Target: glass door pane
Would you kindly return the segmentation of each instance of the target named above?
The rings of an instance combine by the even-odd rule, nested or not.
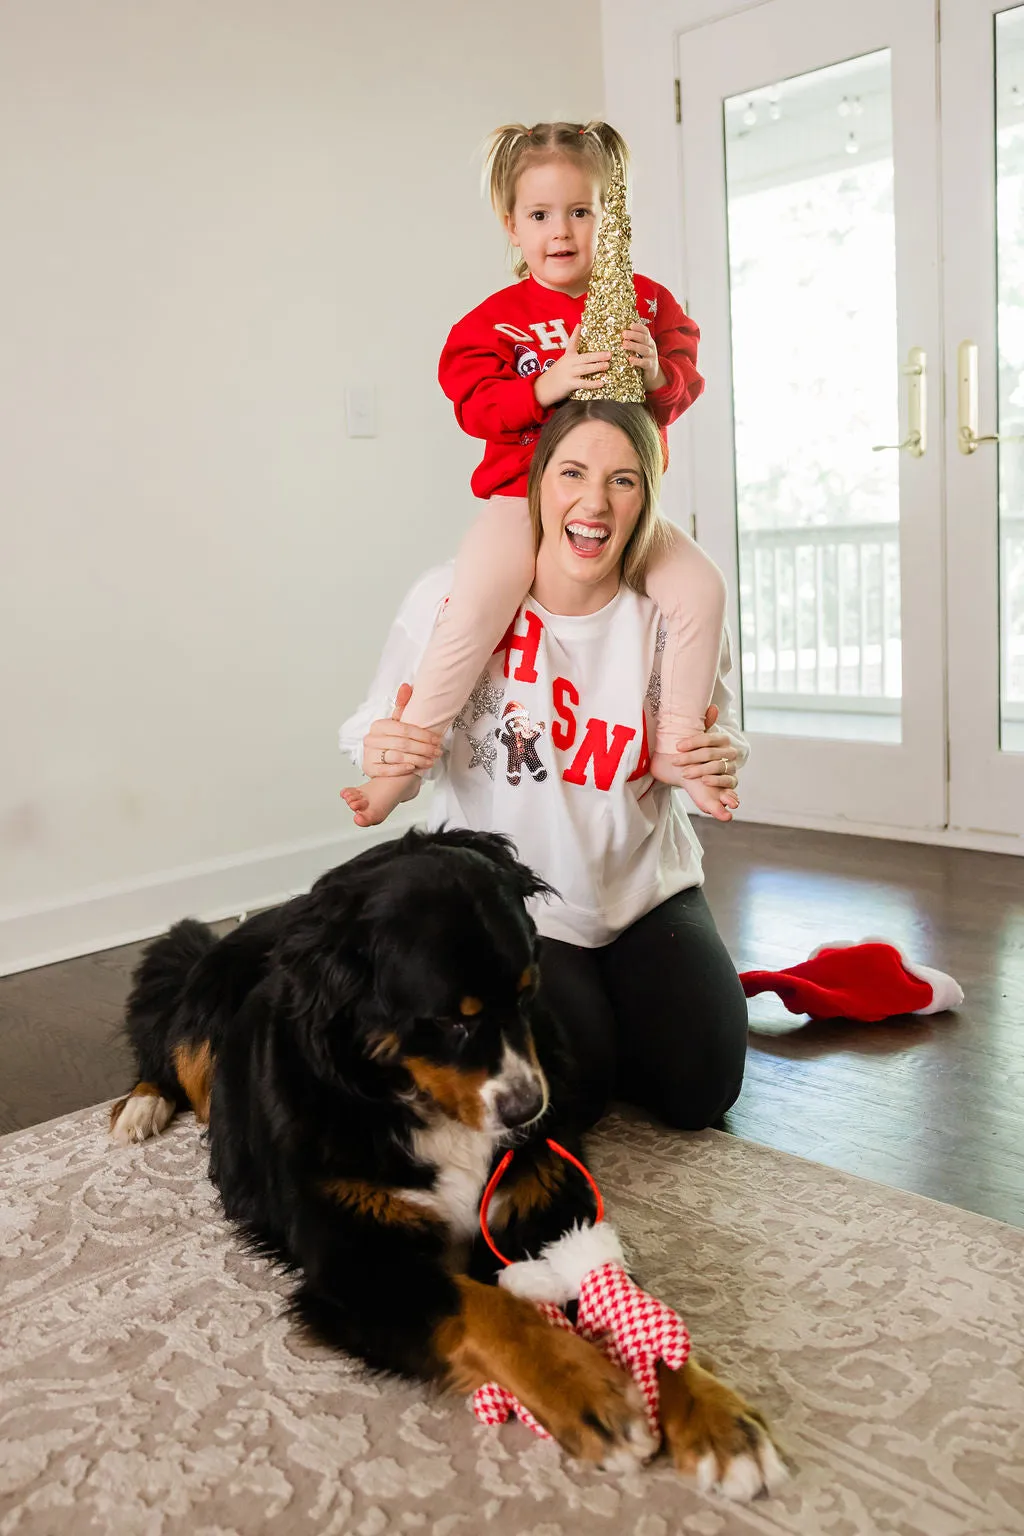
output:
[[[729,624],[742,656],[744,716],[754,751],[743,781],[743,813],[764,820],[934,828],[946,823],[943,514],[941,404],[936,6],[933,0],[859,0],[855,7],[812,0],[772,0],[684,32],[678,42],[687,307],[700,325],[707,391],[683,424],[690,451],[692,501],[699,540],[727,575]],[[905,451],[873,452],[911,437],[919,426],[924,432]],[[931,431],[924,406],[931,384]]]
[[[1024,442],[1011,439],[1024,437],[1024,6],[995,15],[996,109],[996,189],[998,424],[999,529],[1000,657],[1000,747],[1003,752],[1024,752]]]
[[[894,174],[890,51],[885,49],[724,99],[724,114],[744,724],[755,732],[891,743],[901,741],[901,669],[899,453],[872,450],[899,442]]]

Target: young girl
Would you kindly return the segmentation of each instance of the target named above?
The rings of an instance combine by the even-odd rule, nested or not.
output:
[[[492,136],[488,158],[491,201],[519,256],[515,283],[484,301],[454,327],[442,354],[438,377],[464,431],[485,441],[485,453],[470,483],[482,504],[457,556],[451,593],[419,668],[403,719],[441,737],[462,707],[534,581],[535,551],[526,498],[528,469],[542,425],[578,387],[600,391],[611,353],[579,354],[577,343],[605,196],[615,168],[625,176],[629,153],[620,135],[606,123],[502,126]],[[660,608],[668,632],[661,674],[661,707],[651,771],[655,778],[685,788],[698,808],[726,821],[732,816],[721,789],[683,776],[676,759],[682,739],[702,732],[717,672],[725,607],[725,585],[717,568],[679,528],[663,519],[663,544],[647,575],[647,592]],[[699,332],[666,288],[637,274],[634,282],[640,323],[623,332],[624,347],[645,380],[647,407],[662,431],[694,402],[704,387],[695,363]],[[397,763],[363,785],[359,825],[376,825],[409,793],[411,769]],[[603,536],[595,503],[594,520],[569,523],[564,533],[579,555],[598,552]],[[386,749],[369,769],[389,767]]]

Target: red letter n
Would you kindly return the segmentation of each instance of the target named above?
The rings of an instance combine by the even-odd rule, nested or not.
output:
[[[587,723],[586,733],[578,751],[572,762],[562,775],[564,781],[579,785],[585,785],[588,765],[593,758],[595,784],[598,789],[606,791],[610,789],[626,747],[635,736],[635,729],[620,725],[614,725],[610,747],[608,741],[608,727],[605,721],[592,718]]]

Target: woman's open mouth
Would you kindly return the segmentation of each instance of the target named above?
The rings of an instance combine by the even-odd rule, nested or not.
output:
[[[611,530],[603,525],[575,521],[566,525],[565,532],[570,543],[575,552],[585,558],[592,558],[601,554],[611,535]]]

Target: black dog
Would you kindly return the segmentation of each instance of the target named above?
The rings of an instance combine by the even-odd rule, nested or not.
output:
[[[329,872],[306,895],[247,921],[220,941],[198,921],[182,921],[148,950],[135,976],[126,1021],[141,1080],[110,1114],[113,1139],[130,1143],[163,1129],[177,1109],[190,1107],[209,1128],[210,1170],[227,1214],[256,1248],[297,1273],[294,1314],[321,1338],[383,1370],[472,1390],[491,1379],[510,1389],[571,1453],[605,1464],[634,1464],[654,1451],[636,1386],[587,1342],[546,1323],[534,1305],[494,1285],[496,1263],[477,1228],[481,1192],[504,1146],[517,1148],[492,1209],[491,1227],[509,1258],[525,1258],[595,1213],[584,1177],[548,1147],[548,1136],[580,1155],[566,1063],[556,1026],[537,998],[537,936],[524,903],[548,888],[517,860],[501,835],[449,831],[407,834]],[[689,1364],[663,1381],[662,1423],[678,1463],[693,1469],[710,1454],[723,1484],[735,1463],[754,1463],[749,1497],[772,1479],[771,1444],[746,1406],[712,1377]]]

